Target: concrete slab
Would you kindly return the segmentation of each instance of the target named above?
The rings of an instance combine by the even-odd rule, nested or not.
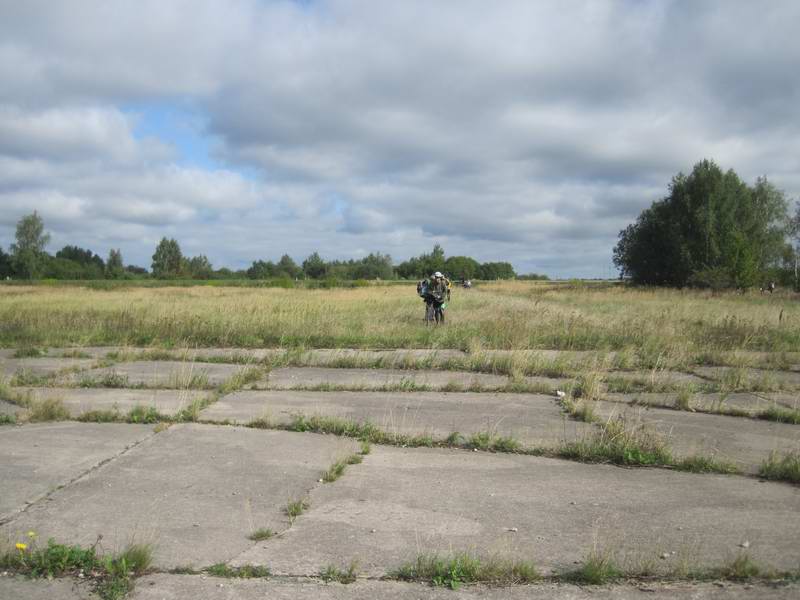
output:
[[[442,439],[455,431],[465,435],[489,431],[502,436],[512,436],[528,446],[554,446],[566,438],[570,440],[590,430],[591,426],[566,418],[553,397],[524,394],[411,392],[407,393],[357,392],[246,391],[242,391],[224,397],[204,410],[200,415],[200,420],[227,421],[246,424],[253,420],[267,416],[277,423],[289,423],[294,415],[321,415],[372,423],[389,432],[403,434],[428,434]]]
[[[654,558],[667,551],[677,554],[663,562],[666,569],[685,559],[693,566],[717,566],[734,556],[746,540],[752,557],[781,569],[795,569],[800,559],[800,518],[800,488],[733,476],[687,474],[661,469],[625,469],[607,465],[590,465],[529,456],[480,453],[453,450],[374,447],[371,454],[334,484],[318,487],[310,494],[311,507],[283,536],[258,544],[231,561],[233,565],[268,564],[275,574],[314,575],[329,564],[341,565],[357,560],[364,575],[379,576],[424,553],[470,551],[479,555],[532,559],[544,572],[570,568],[596,546],[617,552],[625,560]]]
[[[130,600],[264,600],[373,600],[377,598],[384,600],[459,600],[492,598],[499,600],[535,600],[539,599],[576,600],[694,600],[701,598],[712,600],[736,600],[746,598],[763,598],[775,600],[794,600],[800,592],[800,584],[773,586],[761,584],[667,584],[661,583],[581,588],[577,586],[545,584],[513,587],[462,586],[456,591],[424,585],[389,581],[358,581],[351,585],[327,584],[307,579],[284,581],[258,579],[234,580],[200,576],[159,574],[145,577],[138,581]]]
[[[796,393],[788,393],[784,392],[782,393],[763,393],[759,395],[770,401],[773,401],[787,408],[796,410],[800,410],[800,394]]]
[[[729,408],[755,415],[775,405],[787,408],[794,408],[795,404],[800,408],[800,400],[790,395],[761,395],[743,392],[724,395],[715,393],[711,394],[694,394],[689,401],[693,410],[703,412],[719,412]],[[605,394],[604,399],[609,401],[665,408],[674,408],[679,394],[673,393],[648,393],[643,392],[626,394],[614,393]]]
[[[24,388],[26,392],[35,400],[54,398],[60,398],[72,416],[77,417],[89,411],[98,410],[117,410],[123,415],[138,406],[153,407],[161,414],[172,415],[191,405],[193,401],[205,398],[210,392],[201,390],[120,389],[92,388]]]
[[[325,386],[350,388],[359,390],[366,389],[380,389],[392,386],[423,386],[439,390],[455,390],[479,387],[484,390],[504,389],[512,380],[505,376],[480,373],[436,370],[370,369],[333,368],[315,367],[290,367],[275,369],[270,372],[267,381],[267,387],[271,389],[299,389]],[[539,377],[528,377],[523,380],[530,385],[538,385],[545,389],[561,389],[567,384],[568,380]]]
[[[98,596],[92,593],[90,582],[69,579],[55,579],[51,580],[43,579],[33,580],[18,576],[0,576],[0,598],[9,599],[40,600],[98,600]]]
[[[604,373],[604,380],[612,379],[628,381],[632,382],[643,381],[654,384],[670,385],[693,384],[707,384],[708,380],[700,376],[693,374],[675,371],[667,371],[657,370],[655,371],[611,371]]]
[[[693,371],[702,376],[717,381],[723,381],[729,377],[735,378],[743,375],[747,381],[755,382],[764,384],[766,387],[762,386],[762,389],[767,389],[772,385],[788,386],[790,388],[795,388],[800,387],[800,372],[792,371],[773,370],[749,368],[742,369],[731,367],[699,366],[694,368]]]
[[[605,419],[623,416],[632,420],[648,423],[667,436],[676,456],[702,455],[715,457],[733,462],[747,472],[756,473],[760,464],[773,449],[783,452],[800,448],[800,426],[738,417],[624,405],[619,403],[596,402],[594,406],[596,415]]]
[[[165,568],[193,565],[198,567],[228,560],[252,546],[247,536],[257,529],[266,527],[279,532],[289,525],[283,510],[288,501],[303,498],[335,460],[351,454],[358,447],[353,441],[327,436],[191,424],[174,426],[156,435],[129,452],[53,495],[49,502],[35,505],[6,527],[1,533],[14,534],[34,529],[42,539],[52,537],[64,543],[90,545],[102,534],[104,551],[120,550],[133,541],[154,545],[154,567]]]
[[[20,406],[1,400],[0,401],[0,415],[19,415],[26,410]]]
[[[0,375],[10,378],[19,372],[27,372],[39,376],[47,376],[71,370],[82,370],[91,368],[94,364],[94,360],[88,359],[60,358],[44,358],[5,359],[0,362]]]
[[[127,378],[128,384],[152,387],[189,388],[189,382],[196,384],[202,383],[204,387],[214,387],[220,385],[244,367],[239,365],[212,363],[169,361],[134,361],[118,363],[111,367],[91,370],[83,374],[87,377],[99,380],[106,376],[114,374]]]
[[[59,486],[69,483],[92,469],[152,435],[152,426],[141,425],[59,422],[0,428],[0,481],[4,490],[0,497],[0,523],[6,522],[28,506]]]

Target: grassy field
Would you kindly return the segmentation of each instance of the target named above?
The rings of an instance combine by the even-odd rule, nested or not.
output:
[[[454,289],[445,327],[426,327],[422,321],[423,305],[412,284],[344,289],[295,289],[228,287],[171,287],[100,290],[71,286],[0,286],[0,346],[124,345],[182,347],[427,348],[448,348],[474,351],[482,349],[545,349],[615,351],[630,354],[644,364],[683,364],[689,361],[707,362],[718,352],[740,351],[800,352],[800,305],[790,296],[729,293],[718,295],[694,291],[633,289],[620,286],[556,285],[536,282],[497,282],[469,290]]]

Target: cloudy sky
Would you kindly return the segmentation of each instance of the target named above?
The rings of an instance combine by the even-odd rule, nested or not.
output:
[[[285,251],[299,261],[316,249],[324,258],[357,258],[375,250],[391,254],[397,263],[441,243],[448,255],[467,254],[482,260],[510,260],[518,271],[563,276],[613,276],[610,257],[618,232],[665,192],[670,177],[709,157],[751,182],[764,173],[791,198],[800,197],[800,1],[719,0],[586,2],[513,0],[284,0],[0,0],[0,246],[10,245],[18,218],[37,209],[52,235],[51,253],[68,243],[88,247],[105,256],[111,247],[120,247],[126,262],[149,267],[154,248],[161,236],[176,237],[187,255],[205,253],[215,266],[246,267],[255,259],[278,259]]]

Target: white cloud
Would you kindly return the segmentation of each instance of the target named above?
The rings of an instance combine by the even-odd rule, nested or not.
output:
[[[665,191],[671,176],[708,156],[750,181],[763,173],[794,197],[800,192],[800,81],[793,75],[800,53],[794,26],[800,16],[797,2],[505,2],[490,8],[480,0],[448,3],[341,0],[306,2],[244,0],[230,4],[209,0],[55,3],[40,1],[6,3],[0,11],[0,234],[8,242],[16,219],[37,207],[53,230],[54,240],[108,248],[121,239],[129,256],[143,263],[160,235],[173,235],[219,262],[238,266],[287,251],[299,259],[316,249],[328,257],[358,256],[368,249],[386,251],[401,259],[442,242],[449,254],[472,254],[483,260],[511,259],[520,270],[548,270],[552,275],[605,274],[618,231]],[[160,139],[136,136],[138,121],[126,107],[140,102],[187,106],[205,122],[220,169],[183,165],[179,149]]]

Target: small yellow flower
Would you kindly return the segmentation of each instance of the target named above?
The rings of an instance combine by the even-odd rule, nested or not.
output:
[[[36,533],[34,531],[30,531],[26,534],[31,538],[35,538],[36,537]]]
[[[21,552],[27,549],[27,544],[20,542],[18,543],[16,543],[16,548]]]

